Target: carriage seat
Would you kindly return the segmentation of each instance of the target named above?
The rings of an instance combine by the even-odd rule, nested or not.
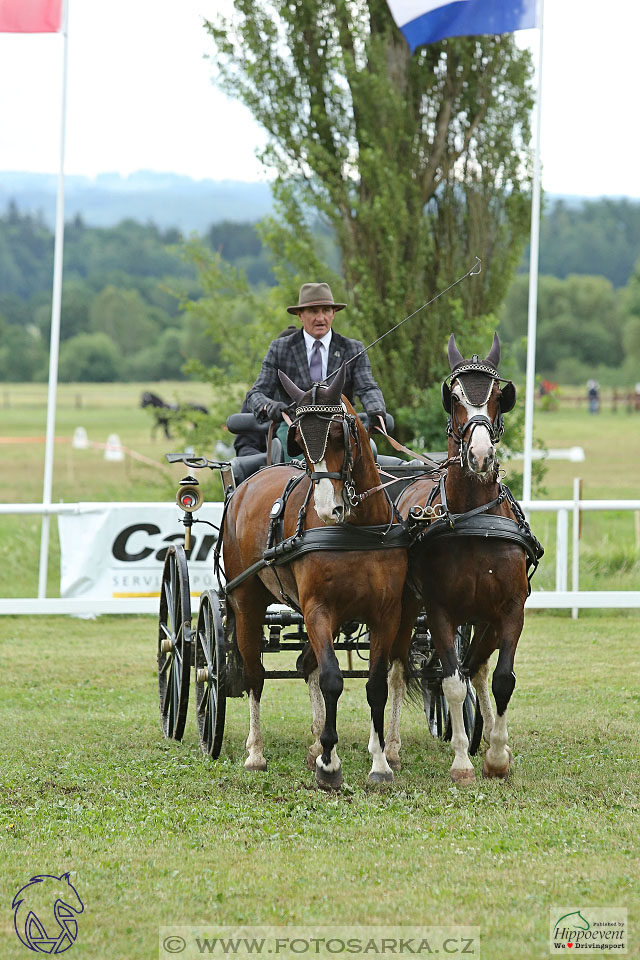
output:
[[[236,457],[231,460],[231,468],[236,486],[263,467],[267,466],[267,452],[243,457]]]
[[[230,465],[236,487],[249,477],[267,465],[267,452],[248,456],[236,457],[231,460]],[[284,463],[284,457],[282,444],[277,437],[272,437],[270,446],[271,464],[280,464]]]

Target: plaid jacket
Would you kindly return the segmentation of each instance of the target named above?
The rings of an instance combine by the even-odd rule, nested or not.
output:
[[[259,375],[253,386],[247,393],[246,402],[254,414],[259,417],[266,402],[273,399],[288,402],[290,399],[282,387],[278,375],[278,370],[284,371],[300,389],[309,390],[312,385],[303,332],[301,328],[289,337],[276,339],[270,344]],[[347,365],[344,393],[352,403],[357,395],[367,413],[385,412],[385,405],[382,393],[373,377],[368,355],[364,352],[360,357]],[[330,343],[327,367],[327,377],[337,371],[343,362],[353,357],[364,348],[360,341],[344,337],[333,331]]]

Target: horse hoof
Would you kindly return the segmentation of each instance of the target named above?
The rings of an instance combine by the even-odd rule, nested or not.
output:
[[[394,778],[392,770],[388,771],[378,772],[369,772],[368,779],[370,783],[385,783],[392,782]]]
[[[257,763],[251,763],[247,760],[244,765],[246,771],[259,771],[263,772],[267,770],[267,764],[266,760],[255,762]]]
[[[305,763],[308,769],[315,772],[316,768],[316,757],[309,751],[306,757]]]
[[[471,769],[454,769],[450,770],[450,777],[453,783],[457,786],[467,786],[473,784],[475,781],[475,773],[472,767]]]
[[[402,763],[400,757],[387,757],[387,762],[393,771],[400,771],[402,768]]]
[[[327,772],[315,764],[315,778],[317,786],[321,789],[327,791],[340,791],[343,781],[342,769],[340,768],[333,772]]]
[[[482,768],[482,776],[486,779],[492,778],[507,779],[510,772],[510,759],[504,768],[500,768],[496,767],[487,762],[486,756]]]

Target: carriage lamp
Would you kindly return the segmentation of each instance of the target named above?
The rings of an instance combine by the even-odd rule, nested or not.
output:
[[[191,549],[191,528],[193,521],[192,514],[202,506],[204,499],[197,479],[191,476],[186,476],[181,480],[176,499],[176,503],[185,512],[182,521],[185,527],[185,548],[187,551]]]

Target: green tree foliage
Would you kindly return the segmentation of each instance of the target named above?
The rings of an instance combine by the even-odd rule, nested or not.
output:
[[[636,264],[628,286],[622,291],[623,335],[623,340],[625,356],[625,362],[623,372],[626,382],[635,384],[640,381],[640,259]]]
[[[600,365],[617,368],[623,359],[622,320],[618,296],[610,281],[601,276],[582,276],[572,275],[564,279],[548,276],[539,276],[536,367],[539,372],[552,377],[557,376],[559,370],[574,370],[579,382],[583,379],[583,374],[593,375],[594,368]],[[526,343],[528,300],[528,276],[519,275],[514,281],[508,292],[500,317],[500,330],[506,342],[515,345],[522,371],[526,361]]]
[[[165,330],[150,345],[136,353],[130,358],[125,361],[125,370],[126,378],[130,380],[184,380],[184,368],[187,357],[185,346],[186,342],[182,329],[170,328]]]
[[[497,309],[520,259],[528,224],[530,76],[530,56],[508,36],[455,39],[421,48],[413,57],[392,19],[385,0],[236,0],[232,16],[206,25],[216,44],[220,83],[226,91],[244,102],[270,135],[263,162],[275,171],[279,221],[270,224],[265,235],[274,255],[276,275],[283,285],[281,303],[294,295],[301,280],[331,278],[335,295],[348,297],[351,331],[369,342],[467,270],[477,254],[483,259],[483,275],[458,287],[456,292],[377,347],[372,362],[390,408],[399,409],[407,400],[408,378],[417,391],[412,402],[421,404],[421,391],[439,378],[445,369],[446,341],[450,330],[486,339],[491,322],[488,316]],[[332,228],[340,254],[339,273],[332,274],[314,242],[317,213]]]
[[[607,277],[615,287],[622,287],[628,282],[634,266],[640,255],[640,203],[631,200],[602,198],[570,204],[562,200],[551,201],[541,222],[540,245],[540,272],[564,278],[571,274],[601,275]],[[528,270],[528,259],[521,267]]]
[[[0,381],[28,381],[44,379],[45,375],[46,355],[43,343],[38,331],[34,328],[28,328],[8,323],[0,312]]]
[[[59,379],[63,382],[110,382],[121,379],[118,372],[122,362],[121,351],[107,334],[101,332],[83,333],[69,339],[60,346]]]
[[[122,355],[136,352],[148,346],[156,331],[156,326],[150,316],[148,308],[137,290],[125,290],[109,285],[93,299],[89,312],[89,326],[92,331],[106,333],[120,349]]]

